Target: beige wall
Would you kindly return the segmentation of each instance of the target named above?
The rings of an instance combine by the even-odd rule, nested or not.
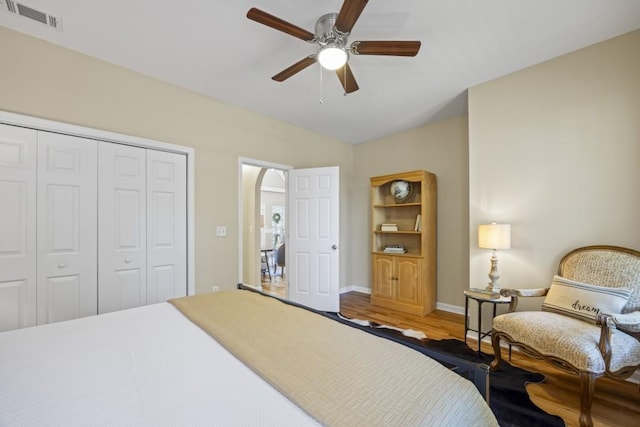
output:
[[[238,156],[246,157],[299,167],[338,165],[341,169],[341,181],[348,182],[352,177],[353,147],[330,138],[289,125],[218,101],[131,71],[92,58],[4,28],[0,26],[0,51],[2,55],[2,67],[0,83],[0,110],[23,114],[187,146],[195,148],[196,292],[208,291],[215,284],[223,288],[232,288],[238,280],[238,197],[237,192]],[[229,237],[215,238],[215,225],[227,225]],[[341,220],[345,225],[350,215],[348,202],[341,205]],[[341,263],[348,266],[347,251],[342,251]],[[341,185],[341,197],[346,200],[348,188]],[[348,229],[342,232],[341,241],[349,238]],[[341,283],[346,283],[346,268],[341,277]]]
[[[460,306],[464,304],[462,292],[468,285],[468,198],[468,161],[467,157],[468,129],[466,115],[444,121],[355,146],[355,174],[353,182],[352,233],[353,285],[370,288],[370,257],[371,251],[370,224],[369,177],[421,169],[436,174],[438,187],[437,228],[437,299],[439,306],[448,305]]]
[[[489,252],[477,248],[477,224],[492,220],[512,223],[512,250],[499,252],[502,286],[519,287],[539,287],[549,285],[561,255],[575,247],[594,244],[612,244],[640,249],[640,31],[636,31],[477,86],[469,89],[469,124],[470,276],[472,285],[484,284],[489,268]]]

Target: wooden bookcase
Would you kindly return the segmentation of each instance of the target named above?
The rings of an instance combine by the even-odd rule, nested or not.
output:
[[[413,171],[370,178],[371,194],[372,262],[372,287],[371,304],[418,315],[426,315],[436,309],[436,178],[434,174],[424,171]],[[409,196],[401,201],[396,200],[390,191],[391,183],[398,180],[411,182],[412,191]],[[384,247],[392,245],[401,245],[406,249],[406,253],[384,253]],[[381,224],[397,224],[398,231],[381,231]],[[419,214],[421,218],[421,227],[416,231],[416,219]]]

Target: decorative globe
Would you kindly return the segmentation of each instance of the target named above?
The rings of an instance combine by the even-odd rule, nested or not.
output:
[[[403,201],[409,197],[412,190],[412,183],[404,180],[398,180],[392,182],[390,186],[390,193],[392,194],[396,201]]]

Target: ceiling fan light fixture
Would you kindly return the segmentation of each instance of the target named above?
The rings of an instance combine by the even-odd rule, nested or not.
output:
[[[393,41],[387,40],[355,41],[348,45],[348,40],[354,25],[367,4],[369,0],[343,0],[339,13],[326,13],[316,20],[315,34],[257,8],[253,7],[247,12],[247,18],[281,32],[319,46],[316,54],[309,55],[280,72],[271,78],[275,81],[282,82],[317,62],[321,65],[321,79],[323,74],[322,69],[334,71],[344,89],[345,94],[351,93],[359,89],[358,85],[348,63],[351,54],[361,55],[414,56],[419,52],[421,41]]]
[[[318,61],[322,67],[328,70],[335,70],[340,68],[344,66],[348,59],[348,54],[345,48],[337,44],[333,43],[330,43],[323,47],[322,47],[318,53]]]

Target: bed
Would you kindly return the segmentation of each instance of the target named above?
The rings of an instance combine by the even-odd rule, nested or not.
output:
[[[413,349],[335,321],[327,317],[246,289],[183,297],[168,302],[64,322],[0,333],[0,425],[42,426],[53,425],[150,425],[288,426],[463,425],[498,426],[497,421],[473,383]]]

